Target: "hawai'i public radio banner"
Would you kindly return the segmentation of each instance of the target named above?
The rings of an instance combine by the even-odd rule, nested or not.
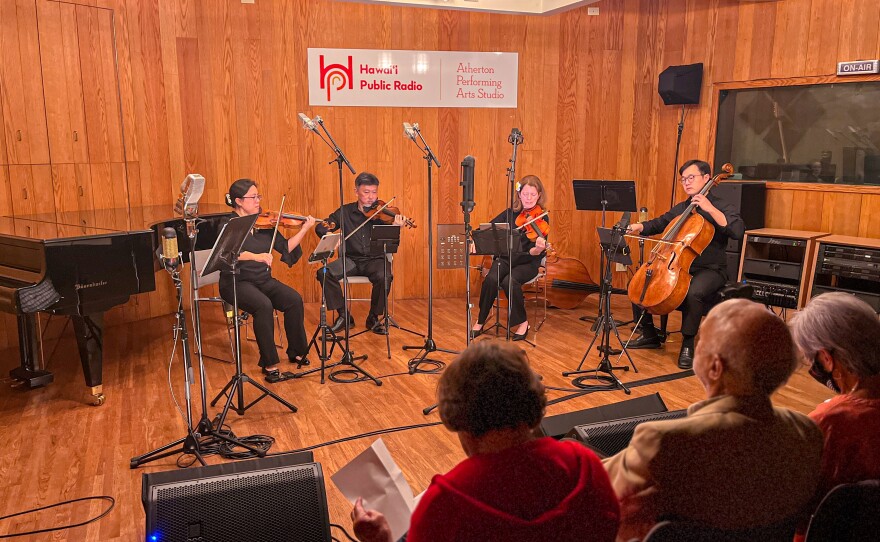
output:
[[[517,108],[518,53],[349,49],[308,48],[309,105],[386,107],[450,107]]]

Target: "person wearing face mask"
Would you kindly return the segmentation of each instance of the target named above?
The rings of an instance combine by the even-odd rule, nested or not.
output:
[[[288,240],[278,233],[272,246],[273,230],[254,230],[245,240],[238,261],[238,277],[235,286],[239,308],[253,316],[253,327],[260,354],[259,366],[269,382],[277,381],[280,373],[278,368],[279,358],[276,348],[274,333],[274,309],[284,313],[284,324],[288,347],[287,352],[290,361],[301,365],[307,365],[308,341],[305,334],[303,301],[301,296],[296,290],[272,277],[271,270],[273,263],[272,250],[278,251],[282,263],[293,266],[302,256],[300,243],[306,232],[315,225],[315,219],[309,216],[299,231]],[[261,197],[256,182],[250,179],[238,179],[230,187],[225,197],[226,204],[234,209],[229,218],[259,214],[261,210]],[[219,292],[222,299],[229,304],[233,304],[233,273],[223,270],[220,275]]]
[[[371,173],[362,172],[355,179],[355,193],[358,201],[346,204],[332,213],[326,221],[338,226],[332,230],[319,224],[315,229],[319,237],[338,229],[344,219],[344,231],[346,236],[350,236],[345,242],[348,275],[363,275],[368,277],[372,285],[370,310],[366,322],[366,328],[377,334],[386,334],[385,327],[378,317],[384,313],[387,296],[393,278],[389,262],[383,254],[376,255],[371,252],[370,241],[372,226],[376,223],[366,216],[365,210],[372,208],[378,200],[379,179]],[[331,328],[335,333],[343,329],[347,317],[350,325],[354,325],[354,320],[347,312],[340,282],[343,278],[342,262],[338,259],[329,265],[326,282],[320,269],[316,276],[318,282],[323,285],[328,309],[337,310],[337,317]],[[394,219],[393,226],[404,226],[406,218],[399,214]],[[388,283],[382,288],[386,276]]]
[[[791,325],[794,341],[810,366],[809,375],[838,394],[817,407],[809,416],[822,430],[824,435],[824,448],[822,460],[822,475],[816,497],[816,502],[836,485],[880,478],[880,399],[880,352],[876,341],[880,334],[880,321],[874,310],[866,303],[847,293],[836,292],[823,294],[811,300],[804,309],[794,316]]]
[[[498,294],[499,280],[511,304],[510,320],[509,324],[515,341],[525,340],[530,327],[527,319],[522,285],[536,277],[543,258],[548,247],[545,237],[537,236],[533,242],[524,234],[521,238],[520,253],[515,256],[511,268],[509,260],[505,257],[495,258],[491,267],[484,275],[480,296],[478,319],[471,332],[473,339],[480,335]],[[537,176],[530,175],[521,179],[517,197],[512,208],[502,212],[493,219],[491,223],[507,223],[511,229],[517,228],[517,218],[521,213],[530,211],[537,206],[543,207],[546,199],[543,183]],[[549,224],[549,217],[545,216],[542,220]],[[512,275],[512,281],[508,274],[509,270]]]

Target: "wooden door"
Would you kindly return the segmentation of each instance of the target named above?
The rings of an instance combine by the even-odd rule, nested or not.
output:
[[[3,132],[2,136],[5,140],[5,156],[0,155],[8,164],[49,164],[48,137],[41,74],[39,44],[35,0],[0,0],[0,101],[2,109]]]
[[[13,215],[17,217],[40,215],[41,219],[54,220],[55,207],[51,167],[48,163],[38,165],[8,165],[10,183],[12,187],[11,192]]]

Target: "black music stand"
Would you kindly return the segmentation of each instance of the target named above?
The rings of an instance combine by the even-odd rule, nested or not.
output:
[[[612,263],[631,265],[632,261],[624,238],[629,219],[625,214],[626,224],[609,229],[601,227],[597,229],[604,257],[604,261],[598,317],[596,323],[594,335],[576,370],[562,373],[563,376],[586,375],[579,378],[591,378],[603,383],[610,389],[621,389],[628,395],[630,391],[617,377],[613,371],[618,370],[629,371],[630,367],[612,365],[610,355],[617,353],[610,345],[611,332],[615,335],[634,372],[639,372],[618,332],[617,325],[613,318],[611,305],[612,281]],[[601,343],[596,349],[601,353],[600,364],[594,369],[582,371],[582,366],[601,332],[602,338]]]
[[[509,231],[509,223],[492,223],[490,224],[481,224],[480,228],[472,232],[472,236],[476,250],[475,254],[493,256],[493,265],[496,258],[507,257],[509,261],[522,252],[517,249],[521,246],[522,231],[517,229]],[[495,321],[488,329],[484,327],[481,331],[485,333],[494,329],[497,337],[499,327],[509,329],[509,321],[506,327],[501,325],[499,303],[496,297],[495,312]],[[501,289],[500,266],[496,272],[496,282]],[[535,347],[534,343],[526,339],[525,342]],[[508,305],[510,300],[508,296]]]
[[[389,313],[388,300],[389,289],[388,272],[389,262],[388,255],[398,253],[400,241],[400,226],[382,224],[372,225],[370,236],[370,255],[377,256],[381,254],[384,260],[383,273],[384,294],[385,298],[384,309],[382,324],[386,338],[387,356],[391,360],[389,327],[393,327],[421,337],[425,336],[417,332],[400,326]],[[354,337],[373,330],[365,329],[350,336]]]
[[[624,212],[628,211],[635,212],[637,208],[636,203],[635,182],[630,180],[617,181],[609,180],[573,180],[573,192],[575,200],[576,209],[588,211],[601,211],[601,227],[606,228],[606,211]],[[600,270],[605,270],[604,250],[600,255]],[[598,317],[584,316],[580,320],[595,322]],[[615,322],[619,325],[624,325],[624,322]],[[612,293],[621,293],[615,292],[612,287]],[[592,329],[596,330],[595,323]]]
[[[243,243],[255,224],[257,218],[257,214],[233,218],[223,227],[202,271],[201,277],[216,271],[232,272],[233,279],[234,343],[236,372],[216,397],[211,401],[211,406],[215,406],[221,396],[227,395],[227,400],[216,424],[218,428],[222,427],[234,399],[237,395],[238,401],[235,410],[239,415],[243,415],[245,411],[267,396],[271,397],[293,412],[297,411],[296,407],[251,378],[242,371],[241,350],[241,343],[239,330],[240,318],[237,300],[237,291],[238,259]],[[245,406],[244,399],[244,383],[250,383],[262,392],[261,396]]]

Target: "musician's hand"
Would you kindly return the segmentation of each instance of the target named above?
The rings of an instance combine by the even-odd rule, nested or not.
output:
[[[476,247],[474,243],[473,242],[469,244],[470,248],[469,251],[471,254],[476,254]]]
[[[691,198],[692,203],[696,205],[700,208],[708,213],[711,213],[717,209],[709,200],[706,195],[700,194],[696,194]]]
[[[404,226],[405,224],[405,217],[401,214],[396,214],[394,220],[393,225],[398,226]]]
[[[362,502],[362,498],[358,498],[351,513],[351,517],[355,534],[358,539],[363,542],[391,542],[392,536],[390,527],[384,515],[374,510],[365,510]]]
[[[271,253],[259,253],[257,254],[253,254],[254,258],[252,258],[256,261],[263,263],[269,267],[271,267],[273,263],[273,257]]]
[[[635,234],[640,234],[644,229],[644,225],[641,223],[631,223],[627,229],[628,232]]]
[[[536,248],[540,249],[542,251],[546,249],[549,246],[545,238],[541,237],[537,237],[535,242]]]
[[[315,218],[310,215],[309,215],[302,225],[302,229],[307,231],[308,230],[314,227],[317,221]]]

